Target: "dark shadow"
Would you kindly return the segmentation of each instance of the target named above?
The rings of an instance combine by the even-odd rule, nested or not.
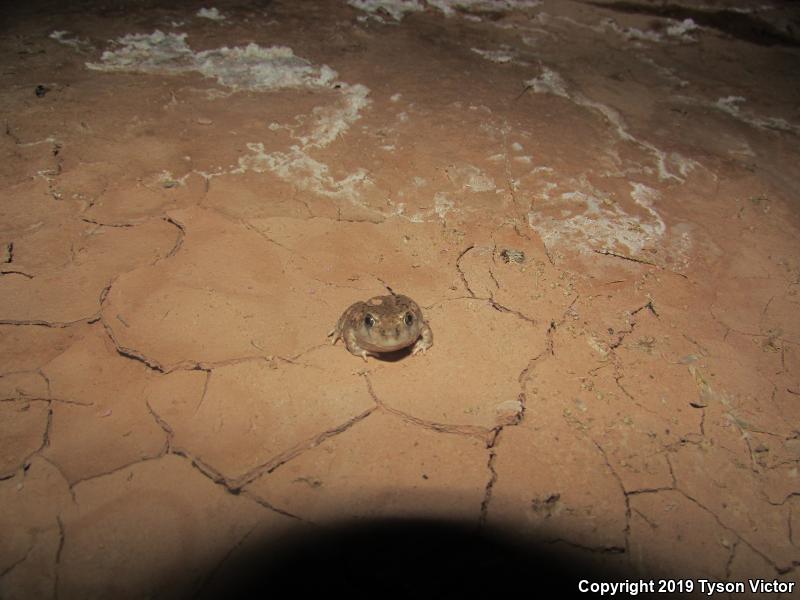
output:
[[[610,582],[638,581],[639,577],[593,565],[566,546],[536,542],[510,531],[427,519],[384,519],[361,521],[309,529],[276,544],[274,540],[253,547],[246,553],[224,564],[201,591],[199,598],[368,598],[377,600],[387,598],[435,598],[439,599],[490,598],[536,598],[544,593],[553,597],[583,597],[599,595],[578,592],[579,581]],[[659,598],[670,598],[670,594],[658,594]],[[617,593],[617,598],[629,595]]]
[[[412,347],[408,347],[402,349],[390,352],[384,352],[370,356],[370,358],[384,362],[397,362],[411,356]]]
[[[748,13],[743,13],[730,10],[703,10],[675,4],[660,4],[621,1],[617,2],[587,2],[598,7],[625,13],[650,15],[678,20],[691,19],[699,25],[716,29],[735,38],[763,46],[781,45],[795,47],[800,46],[800,42],[791,36],[778,30],[768,23]]]

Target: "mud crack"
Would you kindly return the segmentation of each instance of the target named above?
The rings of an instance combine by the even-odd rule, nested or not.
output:
[[[186,234],[186,230],[184,225],[175,219],[169,216],[164,216],[163,220],[177,228],[179,233],[176,241],[173,247],[163,258],[164,259],[172,257],[179,251],[183,244]]]
[[[471,245],[461,252],[456,261],[456,268],[458,272],[463,285],[464,285],[465,289],[470,297],[476,298],[474,291],[470,287],[465,274],[461,266],[461,262],[465,255],[475,248],[475,245]]]
[[[473,425],[456,425],[424,420],[394,408],[386,404],[378,397],[366,372],[361,373],[367,384],[368,392],[379,408],[383,411],[398,417],[409,423],[437,432],[470,436],[485,441],[494,434],[496,428],[484,427]]]
[[[628,335],[633,332],[638,321],[634,318],[630,323],[629,329],[617,331],[618,337],[616,341],[609,344],[610,351],[613,351],[620,347]],[[660,318],[653,304],[652,299],[645,304],[638,308],[628,312],[628,316],[631,318],[636,316],[640,312],[646,309],[657,318]]]
[[[291,448],[280,453],[261,465],[234,479],[228,480],[230,489],[238,491],[264,474],[271,473],[287,462],[299,455],[308,449],[318,446],[326,440],[347,430],[357,423],[365,419],[378,409],[377,405],[373,406],[342,424],[297,444]]]
[[[629,494],[626,490],[622,479],[612,465],[604,448],[592,437],[588,436],[589,439],[596,448],[602,457],[606,465],[613,477],[616,481],[620,490],[623,494],[625,507],[625,526],[623,531],[625,544],[624,547],[624,552],[629,555],[630,545],[631,515],[631,510]]]
[[[773,568],[779,574],[784,574],[792,570],[794,563],[783,566],[777,564],[742,535],[734,529],[724,524],[724,523],[717,514],[677,485],[674,489],[691,502],[710,515],[721,528],[730,533],[737,539],[737,541],[742,543],[759,556]]]
[[[491,500],[494,486],[497,482],[498,476],[497,472],[495,468],[496,456],[495,447],[502,432],[504,426],[500,426],[494,430],[494,434],[487,445],[487,449],[489,452],[489,457],[487,463],[487,467],[490,473],[490,477],[486,485],[484,492],[484,496],[481,503],[479,521],[479,525],[485,525],[488,515],[489,504]]]
[[[653,262],[615,252],[604,248],[601,250],[593,249],[594,253],[606,256],[612,257],[639,264],[647,265],[666,272],[676,275],[688,280],[688,276],[684,274]]]
[[[22,271],[11,269],[0,269],[0,275],[4,276],[7,275],[18,275],[24,277],[28,279],[32,279],[35,277],[28,273]]]

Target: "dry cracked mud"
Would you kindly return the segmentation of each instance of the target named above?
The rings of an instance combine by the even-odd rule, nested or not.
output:
[[[572,556],[641,576],[723,581],[797,581],[800,565],[800,13],[791,3],[741,0],[596,2],[557,0],[329,0],[249,2],[51,2],[40,0],[7,11],[0,38],[2,124],[0,182],[0,598],[155,598],[202,594],[218,570],[251,543],[343,519],[425,517],[516,529]],[[434,332],[435,345],[426,354],[365,362],[324,337],[347,305],[393,290],[419,302]]]

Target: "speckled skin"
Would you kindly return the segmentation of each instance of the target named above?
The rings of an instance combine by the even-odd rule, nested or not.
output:
[[[365,302],[355,302],[340,317],[335,328],[327,335],[332,336],[333,345],[339,339],[343,340],[348,351],[356,356],[360,356],[366,361],[367,355],[377,355],[384,352],[391,352],[412,346],[412,355],[425,351],[433,345],[433,337],[432,330],[424,320],[421,309],[412,299],[402,295],[375,296]]]

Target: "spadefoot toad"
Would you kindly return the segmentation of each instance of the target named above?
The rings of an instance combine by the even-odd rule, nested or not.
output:
[[[366,360],[367,356],[398,350],[412,346],[412,355],[425,351],[433,345],[432,330],[423,317],[421,309],[413,300],[406,296],[394,294],[374,297],[364,302],[355,302],[340,317],[335,328],[327,335],[332,337],[333,344],[341,338],[349,352]]]

